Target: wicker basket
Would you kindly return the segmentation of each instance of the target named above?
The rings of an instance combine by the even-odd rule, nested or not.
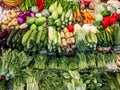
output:
[[[21,4],[24,0],[3,0],[4,3],[9,6],[16,6]]]

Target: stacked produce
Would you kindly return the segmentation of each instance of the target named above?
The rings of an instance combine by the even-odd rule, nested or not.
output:
[[[19,11],[20,10],[19,6],[15,7],[8,6],[6,5],[1,1],[0,4],[0,24],[1,24],[7,19],[7,15],[10,11],[11,10],[15,10]]]
[[[23,13],[24,12],[19,12],[18,17],[17,19],[19,24],[19,28],[17,29],[21,28],[19,29],[24,29],[28,27],[26,23],[25,23],[27,18],[30,17],[34,17],[35,15],[32,11],[28,10],[27,11]]]
[[[74,22],[77,22],[81,24],[81,25],[84,24],[90,24],[94,22],[94,17],[92,13],[93,12],[80,10],[79,11],[78,7],[74,13]]]
[[[120,48],[120,13],[120,2],[117,0],[106,0],[106,2],[102,0],[102,2],[99,0],[76,0],[72,1],[64,0],[24,0],[20,6],[15,7],[11,7],[7,6],[1,2],[0,3],[0,48],[1,52],[0,61],[0,90],[5,90],[12,87],[15,90],[119,90],[120,86],[119,77],[120,79],[120,74],[118,73],[120,69],[120,62],[119,58]]]
[[[73,9],[71,10],[74,11],[79,7],[79,3],[78,3],[75,1],[69,0],[71,1],[63,0],[57,0],[58,1],[61,5],[63,7],[63,11],[67,12],[69,9]],[[46,0],[44,3],[44,6],[47,10],[49,8],[51,4],[53,4],[56,0],[50,0]]]
[[[32,6],[34,6],[37,0],[24,0],[24,1],[21,5],[21,10],[24,12],[27,10],[31,9]]]
[[[27,57],[27,56],[24,52],[20,52],[20,53],[17,51],[13,50],[13,51],[10,49],[6,51],[3,50],[2,52],[2,56],[0,58],[1,65],[0,70],[0,75],[3,76],[8,80],[14,78],[16,75],[17,77],[17,73],[18,75],[21,71],[23,67],[24,69],[27,65],[28,66],[32,59],[32,57]]]
[[[111,29],[113,32],[112,36],[113,34],[113,42],[114,40],[113,48],[114,52],[119,53],[120,49],[120,44],[119,46],[120,42],[120,36],[119,38],[120,30],[120,25],[119,24],[115,24],[111,26]]]
[[[7,15],[7,19],[3,22],[1,26],[3,30],[4,29],[17,29],[20,28],[16,25],[18,25],[18,22],[17,17],[19,12],[15,10],[10,10],[10,11]]]
[[[0,53],[2,53],[1,50],[3,48],[7,48],[7,44],[6,43],[8,38],[11,31],[12,30],[3,30],[5,31],[1,31],[0,34]]]
[[[60,60],[59,59],[59,58],[52,57],[48,57],[43,55],[35,55],[34,59],[30,56],[27,57],[25,53],[23,52],[22,52],[7,50],[8,51],[3,51],[0,61],[2,64],[2,66],[0,68],[1,75],[5,77],[8,81],[9,79],[13,80],[13,88],[18,90],[20,88],[24,90],[27,89],[27,90],[31,89],[34,90],[36,87],[36,90],[40,90],[42,87],[43,89],[50,88],[56,89],[60,88],[69,90],[71,88],[80,88],[85,88],[81,90],[87,90],[85,89],[91,90],[97,88],[116,88],[116,90],[119,86],[119,77],[120,77],[119,73],[117,74],[113,74],[113,75],[109,73],[93,70],[96,66],[96,65],[100,66],[97,68],[103,68],[102,70],[104,70],[104,60],[101,62],[101,58],[105,59],[106,62],[110,62],[115,60],[110,60],[111,58],[115,59],[115,55],[113,54],[108,56],[100,54],[93,56],[96,54],[90,54],[89,52],[89,56],[83,53],[78,55],[78,59],[74,57],[75,58],[71,57],[72,58],[67,57],[61,58],[60,64],[56,59]],[[74,67],[77,65],[78,65],[78,61],[79,63],[79,68],[84,70],[88,68],[94,71],[90,72],[92,73],[80,74],[77,70],[76,71]],[[33,64],[33,60],[35,60],[36,67],[33,67],[36,69],[32,69]],[[92,58],[96,59],[96,57],[98,57],[96,61],[93,62]],[[57,70],[56,66],[60,65],[58,69]],[[46,70],[43,68],[48,68],[48,67],[50,68]],[[74,69],[75,70],[71,70],[69,69]],[[94,63],[97,62],[97,64]],[[115,82],[113,81],[114,79],[115,81]],[[38,69],[40,70],[35,70]],[[117,77],[112,77],[115,76]],[[45,61],[46,59],[46,63]],[[55,64],[56,61],[56,65]],[[47,88],[46,86],[47,84]]]
[[[15,48],[19,50],[23,49],[22,43],[21,42],[22,38],[26,31],[21,29],[16,29],[18,30],[12,30],[8,38],[7,39],[7,46],[8,46],[13,49],[15,49]]]
[[[65,27],[61,32],[61,35],[62,47],[63,54],[67,55],[71,54],[69,55],[74,55],[75,53],[75,43],[74,30],[74,26],[70,25],[68,25],[66,29]]]

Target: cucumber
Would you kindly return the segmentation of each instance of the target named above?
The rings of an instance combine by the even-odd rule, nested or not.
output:
[[[16,42],[19,38],[22,33],[23,30],[21,28],[15,36],[14,41]]]
[[[33,31],[34,30],[30,30],[28,31],[27,31],[24,35],[22,39],[22,45],[25,45],[30,37]]]
[[[38,46],[38,49],[40,52],[43,46],[43,43],[45,42],[41,41]]]
[[[37,31],[38,30],[33,30],[32,35],[31,33],[30,40],[32,40],[34,43],[36,41]]]
[[[17,43],[21,42],[23,35],[27,32],[24,30],[22,30],[21,36],[17,39]]]
[[[39,30],[37,35],[36,44],[39,44],[40,42],[41,37],[43,33],[43,29],[42,29],[40,30]]]
[[[30,39],[27,41],[27,48],[28,50],[32,48],[33,46]]]
[[[30,37],[27,42],[27,49],[32,49],[30,48],[34,47],[36,38],[37,32],[37,30],[33,30],[33,31],[30,36]]]
[[[12,31],[9,36],[7,40],[7,45],[9,45],[13,37],[18,31],[19,30],[12,30]]]
[[[48,30],[43,30],[42,36],[40,42],[43,41],[44,41],[44,40],[47,35]]]

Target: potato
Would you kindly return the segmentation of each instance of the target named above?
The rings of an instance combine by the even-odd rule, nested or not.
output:
[[[10,26],[10,29],[14,29],[14,26]]]
[[[6,20],[5,19],[4,24],[8,25],[9,21],[10,20]]]
[[[71,38],[73,36],[75,35],[71,32],[69,33]]]
[[[75,43],[75,38],[73,37],[71,37],[71,42],[74,43]]]
[[[9,27],[13,25],[12,24],[10,21],[8,24]]]
[[[85,5],[82,3],[80,3],[80,9],[84,10],[85,9]]]
[[[15,26],[15,29],[19,29],[20,25],[19,24]]]
[[[26,27],[29,26],[25,23],[21,24],[19,28],[22,29],[28,28]]]
[[[76,48],[75,45],[71,45],[71,48],[74,49]]]
[[[10,10],[11,15],[12,14],[15,14],[17,12],[14,10]]]
[[[60,34],[61,38],[64,38],[65,37],[64,32],[61,32]]]
[[[7,14],[7,19],[10,20],[11,20],[11,18],[10,14]]]
[[[7,25],[3,24],[1,25],[2,29],[7,29]]]
[[[17,17],[17,11],[13,10],[11,10],[10,13],[10,18],[14,18]]]
[[[89,9],[94,10],[96,5],[94,2],[91,2],[89,5]]]
[[[65,42],[67,40],[64,38],[62,38],[62,42]]]
[[[66,28],[65,27],[63,31],[64,33],[68,32],[68,29]]]
[[[15,13],[18,15],[19,15],[20,12]]]
[[[71,44],[72,43],[71,38],[67,38],[67,44]]]
[[[18,22],[17,18],[13,18],[13,20],[17,20]]]
[[[16,26],[18,24],[18,20],[14,20],[10,23],[12,23],[12,25]]]
[[[62,41],[62,46],[67,46],[67,42],[65,40],[63,43]]]
[[[69,38],[70,37],[70,33],[68,32],[65,33],[65,38]]]

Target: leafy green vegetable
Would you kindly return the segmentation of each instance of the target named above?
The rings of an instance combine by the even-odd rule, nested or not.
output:
[[[15,77],[22,69],[23,68],[27,66],[28,66],[32,59],[32,57],[28,57],[24,52],[20,52],[20,53],[14,50],[12,52],[10,48],[9,50],[5,51],[2,52],[2,56],[0,57],[1,59],[2,65],[0,73],[1,75],[5,76],[6,79],[10,79]]]
[[[95,21],[102,21],[103,20],[103,16],[100,14],[95,14]]]

